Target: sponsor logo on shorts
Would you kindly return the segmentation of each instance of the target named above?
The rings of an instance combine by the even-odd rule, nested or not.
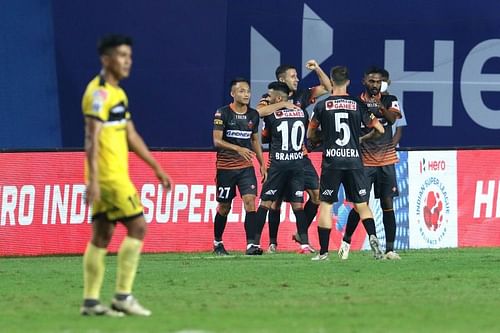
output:
[[[265,192],[265,195],[275,195],[277,191],[278,190],[269,190]]]
[[[366,189],[360,189],[358,193],[360,194],[358,195],[365,196],[367,193]]]
[[[296,191],[295,194],[296,197],[303,197],[303,191]]]
[[[327,189],[323,191],[322,194],[322,195],[331,196],[334,192],[334,190],[328,189]]]

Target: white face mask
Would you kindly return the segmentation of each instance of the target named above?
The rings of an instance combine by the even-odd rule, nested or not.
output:
[[[383,93],[387,91],[388,87],[388,83],[386,81],[382,81],[381,84],[380,92]]]

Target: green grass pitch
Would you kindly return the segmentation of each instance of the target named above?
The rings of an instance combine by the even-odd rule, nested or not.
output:
[[[216,258],[206,253],[182,254],[151,254],[142,256],[134,292],[138,299],[154,312],[150,318],[131,317],[121,318],[83,317],[79,315],[82,289],[82,257],[0,258],[0,332],[94,333],[107,332],[212,332],[276,332],[295,333],[363,332],[500,332],[500,248],[481,249],[459,249],[425,250],[403,252],[401,261],[375,261],[369,252],[352,252],[348,261],[340,262],[333,251],[330,261],[311,262],[310,257],[291,253],[280,253],[258,257],[246,257],[240,254],[225,258]],[[116,256],[108,256],[102,300],[107,303],[112,297],[116,267]]]

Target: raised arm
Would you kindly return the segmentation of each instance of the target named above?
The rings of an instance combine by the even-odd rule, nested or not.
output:
[[[306,68],[315,72],[320,82],[320,86],[318,86],[314,89],[312,98],[316,98],[330,92],[331,92],[332,88],[330,79],[326,73],[324,72],[316,61],[312,59],[306,62]]]

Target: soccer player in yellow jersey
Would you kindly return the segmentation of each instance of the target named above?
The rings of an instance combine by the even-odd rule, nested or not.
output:
[[[149,316],[151,311],[143,307],[132,295],[132,288],[146,231],[146,224],[143,214],[143,209],[136,190],[128,175],[128,150],[132,150],[154,170],[156,176],[166,189],[170,190],[171,180],[152,156],[139,134],[135,130],[128,108],[128,99],[123,89],[119,86],[119,82],[129,76],[132,63],[132,41],[128,36],[110,35],[101,39],[98,48],[103,71],[89,83],[83,96],[82,105],[85,123],[86,180],[87,184],[86,199],[92,206],[92,239],[88,244],[83,258],[84,274],[84,300],[80,313],[84,315],[96,315],[121,316],[125,314]],[[99,301],[105,266],[104,260],[117,220],[127,228],[127,235],[122,242],[118,252],[117,261],[116,291],[110,309]]]

